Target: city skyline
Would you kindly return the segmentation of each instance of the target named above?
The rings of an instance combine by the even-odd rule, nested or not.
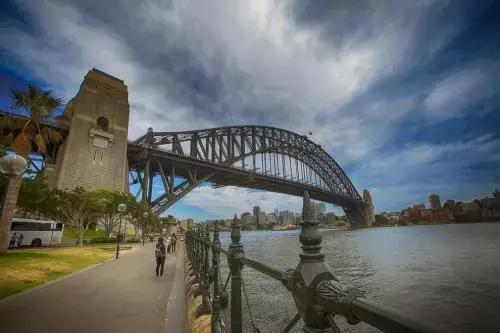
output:
[[[438,193],[441,198],[468,201],[489,195],[492,188],[500,187],[500,119],[498,90],[500,83],[499,47],[495,40],[500,32],[496,20],[499,10],[495,3],[486,1],[474,7],[468,2],[414,4],[401,2],[364,11],[355,5],[314,3],[228,3],[210,4],[186,2],[181,12],[175,2],[169,7],[158,7],[153,3],[139,5],[134,12],[122,4],[107,7],[70,1],[63,4],[54,1],[32,2],[2,2],[0,86],[0,109],[9,110],[8,87],[22,87],[30,80],[52,90],[66,101],[73,96],[87,70],[94,67],[123,79],[130,88],[131,119],[130,140],[143,134],[148,126],[161,130],[195,129],[218,125],[256,123],[286,128],[308,136],[320,144],[342,165],[358,190],[370,189],[376,212],[397,210],[417,202],[425,202],[430,193]],[[211,189],[207,184],[195,190],[168,212],[180,218],[193,217],[197,220],[227,216],[247,202],[263,206],[268,201],[280,202],[280,209],[300,210],[300,199],[270,193],[234,188]],[[136,23],[125,27],[114,12],[120,12]],[[344,22],[338,15],[344,12],[357,19],[353,22]],[[235,21],[221,20],[221,13],[228,13]],[[190,30],[177,23],[191,21]],[[208,19],[199,21],[200,12]],[[240,12],[253,14],[241,17]]]
[[[256,205],[250,210],[246,210],[239,214],[235,213],[236,217],[244,224],[251,223],[261,225],[272,223],[280,225],[293,224],[297,224],[297,217],[301,216],[302,207],[297,211],[292,211],[287,209],[283,210],[279,210],[275,208],[268,211],[262,210],[260,206]],[[328,215],[335,216],[337,215],[330,211],[327,212],[325,203],[311,201],[311,206],[313,214],[318,218]],[[207,219],[202,223],[218,220],[229,222],[233,220],[234,216],[217,219]]]

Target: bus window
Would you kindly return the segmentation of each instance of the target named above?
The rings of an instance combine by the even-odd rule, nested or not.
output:
[[[13,221],[11,225],[11,231],[50,231],[51,227],[50,223],[44,223],[24,222],[15,222]]]
[[[60,222],[56,224],[56,228],[55,230],[61,231],[63,227],[63,223],[60,223]]]

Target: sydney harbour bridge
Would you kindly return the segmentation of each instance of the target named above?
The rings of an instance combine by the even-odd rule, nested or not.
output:
[[[215,186],[235,186],[300,196],[307,190],[313,199],[343,207],[346,214],[353,226],[363,225],[364,204],[359,194],[343,170],[323,148],[306,137],[286,130],[272,127],[250,125],[248,126],[234,126],[179,132],[155,132],[151,127],[146,134],[128,144],[128,161],[133,183],[139,184],[139,189],[135,196],[150,203],[160,214],[166,210],[200,184],[209,181]],[[153,191],[154,182],[161,181],[162,192]]]

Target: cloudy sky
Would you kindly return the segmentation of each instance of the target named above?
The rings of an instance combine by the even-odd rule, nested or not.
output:
[[[493,1],[435,1],[431,0],[357,1],[307,1],[219,0],[75,1],[28,0],[24,1],[1,1],[0,10],[0,109],[8,109],[8,87],[23,86],[29,80],[51,89],[66,100],[74,96],[85,73],[93,66],[122,79],[128,84],[131,109],[130,139],[137,137],[148,127],[171,131],[234,124],[256,124],[277,126],[303,134],[312,131],[311,139],[320,144],[343,166],[358,190],[370,189],[377,211],[396,210],[414,203],[427,201],[429,193],[438,193],[443,198],[466,200],[489,195],[500,183],[500,6]],[[228,217],[259,204],[266,209],[299,209],[299,199],[275,194],[231,188],[214,189],[203,185],[170,210],[174,215],[199,219]]]

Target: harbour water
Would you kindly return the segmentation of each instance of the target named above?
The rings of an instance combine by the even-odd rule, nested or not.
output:
[[[442,332],[500,332],[500,223],[478,223],[364,229],[358,230],[322,230],[322,249],[327,261],[341,282],[348,286],[358,287],[370,299],[422,320],[429,321]],[[244,268],[243,277],[255,325],[264,332],[274,331],[283,325],[283,321],[297,312],[290,294],[281,284],[249,268]],[[284,269],[296,267],[301,249],[298,239],[299,231],[259,232],[242,232],[242,241],[246,256],[277,268]],[[338,324],[345,332],[378,332],[367,324],[351,326],[339,317]],[[248,310],[243,298],[243,307],[246,331],[252,332]],[[229,243],[229,233],[221,233],[221,240],[225,248]],[[227,275],[226,258],[221,254],[221,261],[225,266],[222,275],[223,283]],[[301,332],[301,322],[293,331]],[[225,314],[229,320],[229,311]]]

